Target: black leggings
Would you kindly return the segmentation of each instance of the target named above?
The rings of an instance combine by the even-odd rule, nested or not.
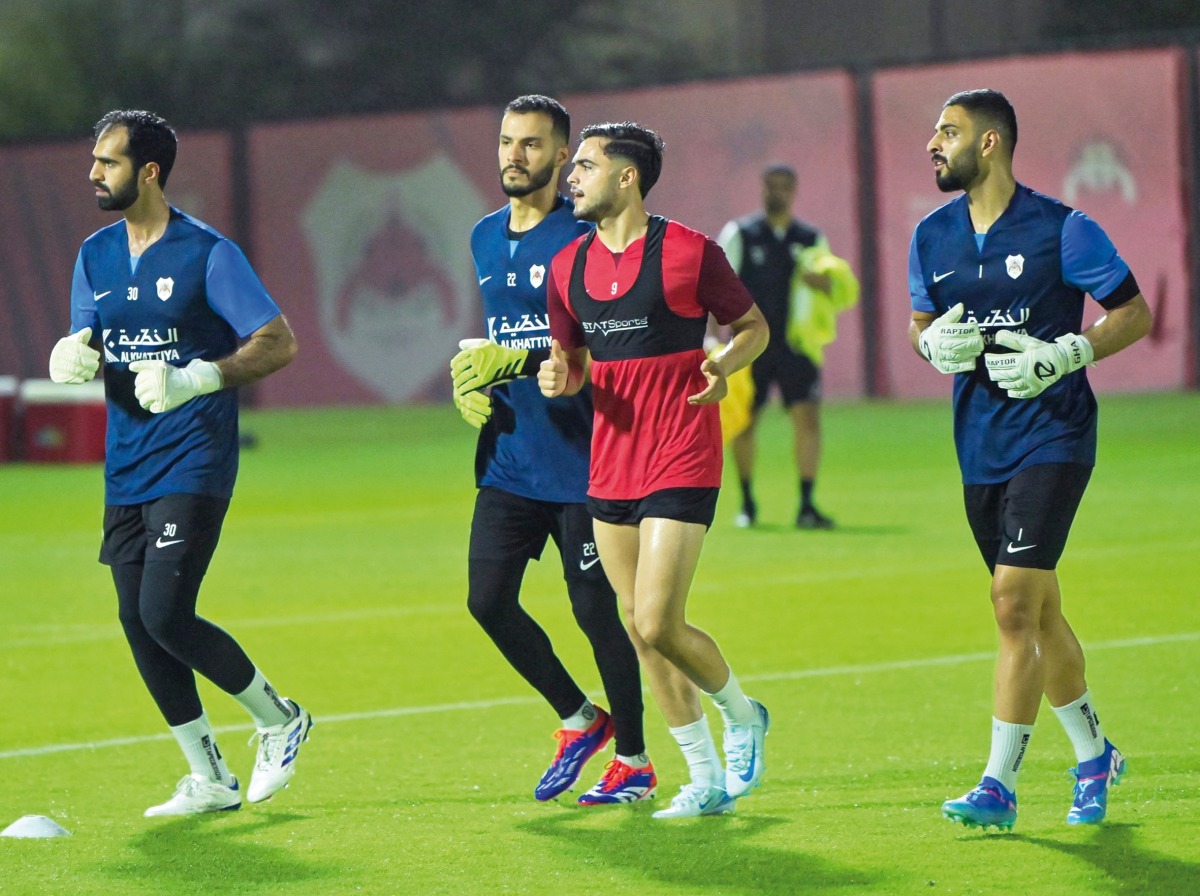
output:
[[[546,633],[519,604],[519,591],[527,562],[470,558],[468,609],[514,669],[534,687],[563,719],[576,713],[587,698],[558,658]],[[568,591],[577,624],[588,639],[610,704],[616,733],[616,752],[624,756],[635,756],[645,751],[642,696],[637,656],[620,619],[615,595],[604,576],[572,574],[566,562]]]

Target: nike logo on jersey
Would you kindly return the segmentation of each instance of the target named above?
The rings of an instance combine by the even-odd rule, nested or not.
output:
[[[111,293],[111,290],[100,293],[94,293],[94,301],[98,301]]]
[[[1017,547],[1011,542],[1007,545],[1007,553],[1012,554],[1027,550],[1037,546],[1036,544],[1032,545]]]
[[[953,269],[952,271],[941,274],[940,275],[935,272],[932,279],[935,284],[948,277],[955,273]]]
[[[489,275],[479,279],[478,284],[481,286],[493,277]]]
[[[156,541],[155,546],[161,549],[175,544],[182,543],[186,539],[177,539],[164,541],[161,535]]]
[[[581,570],[587,570],[599,562],[599,558],[596,557],[588,561],[581,560],[579,565]]]

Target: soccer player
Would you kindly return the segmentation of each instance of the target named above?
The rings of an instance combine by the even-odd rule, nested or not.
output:
[[[561,718],[556,755],[534,790],[536,800],[552,800],[574,785],[588,759],[615,737],[615,755],[597,784],[577,799],[583,805],[635,802],[653,796],[658,781],[645,751],[641,686],[637,656],[620,619],[616,597],[597,554],[591,520],[585,505],[593,410],[589,389],[566,401],[548,402],[532,377],[550,351],[545,281],[552,256],[591,226],[576,220],[571,202],[558,193],[559,172],[569,156],[569,114],[554,98],[531,94],[513,100],[503,111],[499,139],[499,177],[508,204],[477,222],[470,239],[483,303],[488,339],[463,340],[463,350],[451,361],[455,402],[466,421],[480,429],[476,459],[478,491],[473,515],[468,558],[468,608],[514,669],[534,687]],[[612,714],[590,702],[556,655],[547,635],[518,602],[522,579],[529,560],[539,558],[549,537],[557,546],[575,619],[590,642]]]
[[[827,294],[833,289],[829,273],[806,268],[800,263],[806,249],[829,246],[823,232],[792,215],[796,189],[796,172],[788,165],[772,165],[763,172],[763,210],[726,223],[717,240],[769,324],[771,336],[767,349],[751,365],[754,393],[750,425],[730,440],[742,493],[742,506],[735,523],[741,527],[753,526],[758,518],[752,486],[758,419],[775,383],[792,423],[795,462],[800,481],[800,502],[795,524],[802,529],[830,529],[835,523],[816,508],[813,498],[821,451],[820,406],[820,366],[805,352],[796,350],[788,339],[796,276],[809,288]]]
[[[750,363],[769,340],[766,322],[715,242],[695,231],[644,211],[644,198],[659,177],[664,143],[653,130],[628,122],[584,127],[570,178],[576,218],[596,222],[596,230],[575,240],[554,258],[547,297],[553,346],[537,377],[546,397],[577,395],[590,375],[596,404],[588,497],[600,557],[620,599],[627,626],[656,699],[686,759],[692,779],[655,818],[725,814],[760,781],[765,767],[763,749],[769,718],[763,705],[746,697],[712,637],[685,621],[687,595],[707,529],[713,520],[721,477],[722,447],[717,402],[727,393],[726,375]],[[698,696],[701,690],[712,697],[724,719],[726,767],[724,773]],[[707,359],[702,347],[709,312],[734,333],[728,347],[714,359]]]
[[[122,219],[90,236],[80,249],[73,275],[70,334],[57,342],[49,361],[51,379],[60,383],[83,383],[95,377],[103,351],[107,418],[104,525],[100,561],[110,567],[117,594],[120,620],[140,674],[191,767],[167,802],[146,809],[146,816],[185,815],[240,808],[243,794],[218,746],[196,690],[195,671],[234,697],[254,719],[260,744],[246,797],[251,803],[268,799],[291,780],[298,751],[313,721],[293,700],[281,698],[230,634],[196,615],[197,593],[218,541],[236,477],[238,457],[237,387],[249,384],[288,364],[297,350],[292,331],[238,247],[205,224],[169,205],[163,193],[177,154],[176,133],[162,118],[150,112],[117,110],[96,123],[91,178],[100,209],[122,213]]]
[[[1132,273],[1101,228],[1080,212],[1016,182],[1011,168],[1018,127],[1011,103],[995,90],[970,90],[949,97],[928,146],[939,190],[964,193],[919,222],[910,246],[911,340],[914,349],[940,372],[953,375],[954,431],[968,521],[991,578],[991,598],[999,635],[990,755],[979,786],[942,806],[946,818],[972,826],[1011,828],[1016,818],[1016,785],[1043,693],[1069,736],[1076,754],[1074,801],[1066,819],[1069,824],[1095,824],[1105,817],[1109,785],[1120,782],[1126,760],[1106,738],[1085,678],[1083,651],[1063,613],[1056,567],[1096,459],[1097,405],[1083,368],[1128,346],[1148,332],[1151,316]],[[1081,334],[1085,293],[1090,293],[1107,314]]]

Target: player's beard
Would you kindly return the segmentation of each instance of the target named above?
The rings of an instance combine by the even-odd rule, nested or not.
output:
[[[97,197],[98,207],[104,211],[124,211],[133,205],[139,197],[139,189],[137,179],[132,177],[129,182],[115,193],[111,192]],[[106,189],[98,184],[99,189]]]
[[[502,189],[506,196],[518,198],[527,196],[543,188],[550,183],[554,176],[555,170],[553,161],[536,172],[513,165],[506,166],[500,173],[500,178]],[[528,182],[524,184],[510,184],[505,181],[505,172],[514,169],[525,173],[528,178]]]
[[[976,153],[972,152],[960,156],[952,162],[949,158],[941,156],[945,163],[945,167],[935,172],[935,179],[940,192],[954,192],[962,190],[967,190],[978,177],[980,170],[979,159]]]
[[[583,203],[577,197],[575,201],[574,215],[575,219],[597,223],[611,215],[615,208],[615,196],[599,196],[590,200],[590,204],[585,204],[587,200]]]

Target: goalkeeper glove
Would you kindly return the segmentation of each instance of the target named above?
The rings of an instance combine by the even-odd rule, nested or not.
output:
[[[976,367],[975,358],[983,352],[983,339],[977,323],[959,324],[963,311],[963,306],[960,302],[936,319],[920,334],[918,343],[921,352],[940,373],[971,372]]]
[[[463,419],[474,428],[481,429],[490,419],[492,412],[492,402],[490,396],[484,392],[474,391],[461,395],[456,391],[453,395],[453,401]]]
[[[450,364],[455,392],[461,394],[510,381],[519,376],[528,356],[528,350],[515,350],[484,339],[464,339],[459,342],[460,352],[453,357]]]
[[[1052,344],[1027,335],[1002,329],[995,335],[996,344],[1016,350],[1014,353],[990,353],[985,358],[989,378],[1005,390],[1011,398],[1034,398],[1064,376],[1091,362],[1094,356],[1093,348],[1087,338],[1074,334],[1061,335]]]
[[[49,371],[51,380],[56,383],[69,384],[80,384],[92,380],[98,370],[100,353],[88,345],[92,334],[91,327],[85,327],[79,331],[60,339],[53,348],[49,361]]]
[[[136,373],[134,388],[135,395],[141,407],[155,414],[168,412],[198,396],[218,391],[223,387],[223,376],[215,363],[194,358],[185,368],[176,367],[161,360],[138,360],[129,364],[129,370]]]

